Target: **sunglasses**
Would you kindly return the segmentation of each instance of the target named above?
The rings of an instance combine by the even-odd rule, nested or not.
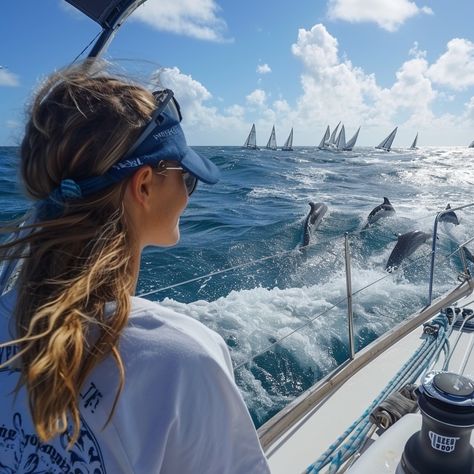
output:
[[[182,117],[179,104],[175,98],[172,90],[168,89],[158,91],[154,91],[153,94],[157,106],[152,115],[150,121],[127,153],[127,156],[133,155],[134,152],[165,119],[162,115],[166,115],[179,123],[182,121]]]
[[[152,92],[155,99],[156,107],[151,117],[150,121],[138,138],[129,150],[127,156],[133,155],[135,151],[165,119],[164,114],[179,124],[182,120],[182,117],[179,104],[175,98],[172,90],[168,89]],[[154,168],[158,174],[164,174],[168,170],[181,170],[183,173],[183,178],[186,186],[188,197],[193,193],[197,186],[197,178],[182,168],[168,163],[166,160],[160,160]]]
[[[164,160],[160,160],[154,168],[156,174],[165,175],[168,170],[181,170],[188,196],[189,197],[195,190],[197,186],[198,181],[196,177],[185,170],[181,166],[177,166]]]

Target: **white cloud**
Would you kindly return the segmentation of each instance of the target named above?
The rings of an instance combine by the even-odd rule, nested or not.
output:
[[[408,19],[421,13],[429,14],[433,13],[431,9],[427,7],[418,7],[414,2],[407,0],[329,0],[328,9],[328,14],[330,18],[343,20],[355,23],[358,22],[374,22],[380,27],[391,32],[395,31]]]
[[[246,97],[247,102],[251,105],[259,106],[263,106],[266,100],[266,94],[264,90],[260,89],[256,89],[248,95]]]
[[[264,63],[266,64],[259,64],[257,67],[257,73],[262,74],[266,74],[271,72],[271,69],[268,64]]]
[[[215,41],[226,41],[224,34],[227,29],[226,22],[221,18],[218,15],[220,9],[215,0],[149,0],[133,13],[132,18],[143,22],[157,29],[184,35],[204,40]]]
[[[419,49],[419,45],[417,41],[415,41],[412,48],[410,49],[408,53],[410,57],[411,56],[417,58],[426,58],[427,52],[427,51]]]
[[[19,85],[19,79],[17,75],[10,72],[6,69],[0,66],[0,86],[7,86],[14,87]]]
[[[175,68],[162,69],[154,76],[160,78],[161,84],[174,90],[182,107],[184,128],[190,144],[211,144],[218,145],[243,143],[253,121],[256,125],[259,144],[263,144],[274,123],[279,141],[294,126],[299,145],[316,145],[328,123],[333,126],[340,120],[346,125],[346,137],[350,137],[361,124],[360,145],[375,145],[396,125],[400,126],[395,145],[410,144],[416,132],[420,131],[420,139],[423,144],[448,144],[453,142],[462,143],[469,139],[474,123],[474,96],[465,104],[464,111],[456,116],[447,113],[435,114],[433,110],[436,102],[452,100],[452,95],[436,89],[431,73],[434,64],[439,64],[441,57],[432,65],[428,62],[426,53],[415,43],[407,54],[407,59],[398,68],[392,84],[387,88],[378,84],[375,76],[356,66],[340,52],[337,39],[330,34],[321,23],[308,30],[300,29],[296,40],[292,47],[293,55],[302,63],[303,71],[300,77],[302,90],[298,98],[290,103],[282,95],[270,102],[271,94],[259,87],[235,103],[230,105],[213,98],[211,92],[199,81]]]
[[[282,122],[298,124],[299,137],[307,137],[314,136],[314,129],[319,128],[322,134],[327,123],[334,124],[341,119],[346,125],[346,131],[350,136],[359,124],[363,127],[361,138],[368,135],[381,138],[395,125],[399,125],[409,134],[418,129],[453,129],[458,125],[458,121],[450,115],[436,117],[432,110],[433,104],[439,96],[429,76],[430,65],[426,59],[426,53],[415,43],[409,53],[409,57],[398,69],[394,83],[389,87],[384,88],[377,83],[375,75],[366,73],[362,68],[353,65],[349,59],[340,56],[337,39],[330,34],[321,23],[308,30],[300,29],[297,40],[292,46],[292,52],[303,64],[304,70],[301,76],[302,92],[295,106],[286,111],[279,110],[276,115]],[[277,103],[272,106],[273,111],[277,111]]]
[[[300,29],[296,43],[292,45],[292,52],[306,66],[301,78],[303,94],[298,100],[298,114],[303,123],[315,122],[321,125],[329,119],[328,115],[339,117],[344,120],[357,122],[362,119],[366,121],[371,119],[370,112],[372,103],[379,99],[382,91],[376,84],[374,76],[365,74],[361,69],[353,66],[350,61],[340,61],[338,54],[338,41],[328,33],[323,24],[317,24],[310,30]]]
[[[17,120],[13,120],[11,119],[6,121],[6,127],[10,129],[16,129],[20,127],[22,125]]]
[[[235,144],[236,136],[241,137],[246,133],[247,124],[243,121],[244,108],[237,104],[227,107],[224,113],[219,112],[217,108],[206,103],[212,99],[212,95],[200,82],[181,72],[178,68],[163,68],[155,72],[152,78],[153,82],[172,89],[180,105],[183,117],[183,126],[189,143],[206,145],[229,144],[229,136],[233,137],[230,142]]]
[[[466,39],[455,38],[447,43],[447,50],[429,69],[429,77],[435,82],[450,87],[455,90],[462,90],[474,85],[474,43]]]

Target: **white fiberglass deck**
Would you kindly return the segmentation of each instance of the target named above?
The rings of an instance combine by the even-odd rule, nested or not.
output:
[[[350,377],[344,384],[330,394],[282,435],[271,443],[266,450],[270,465],[273,474],[297,474],[302,472],[340,436],[352,422],[360,416],[421,343],[422,327],[417,327]],[[461,373],[461,368],[465,365],[463,373],[467,376],[474,376],[474,360],[471,353],[474,342],[474,333],[463,332],[456,346],[455,342],[460,334],[455,328],[450,337],[451,349],[455,346],[448,370]],[[473,297],[469,296],[456,304],[460,307],[474,307]]]

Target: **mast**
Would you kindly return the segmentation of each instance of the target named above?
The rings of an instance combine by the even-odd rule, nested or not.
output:
[[[293,128],[292,128],[288,137],[285,143],[282,148],[282,150],[287,151],[293,151],[292,145],[293,141]]]
[[[361,128],[360,126],[352,138],[347,142],[345,147],[344,148],[345,151],[352,151],[352,150],[356,143],[360,129]]]
[[[329,124],[326,129],[325,133],[320,143],[318,148],[320,149],[324,149],[326,146],[326,142],[328,141],[330,134],[330,129]]]
[[[110,0],[106,1],[88,0],[65,0],[86,15],[102,27],[102,32],[89,53],[88,58],[94,59],[100,55],[107,47],[120,27],[136,8],[142,4],[147,0]]]

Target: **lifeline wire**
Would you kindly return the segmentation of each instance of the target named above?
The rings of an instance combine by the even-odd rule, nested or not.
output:
[[[161,287],[157,289],[146,292],[140,293],[136,296],[143,297],[181,286],[213,276],[229,272],[233,270],[241,268],[275,258],[285,256],[293,253],[296,255],[297,253],[313,247],[344,239],[341,237],[337,237],[335,238],[316,242],[303,247],[280,252],[243,263],[235,266],[229,267],[219,270],[184,281],[164,287]],[[350,237],[360,235],[371,229],[369,228],[349,233]],[[396,270],[391,273],[396,273]]]

